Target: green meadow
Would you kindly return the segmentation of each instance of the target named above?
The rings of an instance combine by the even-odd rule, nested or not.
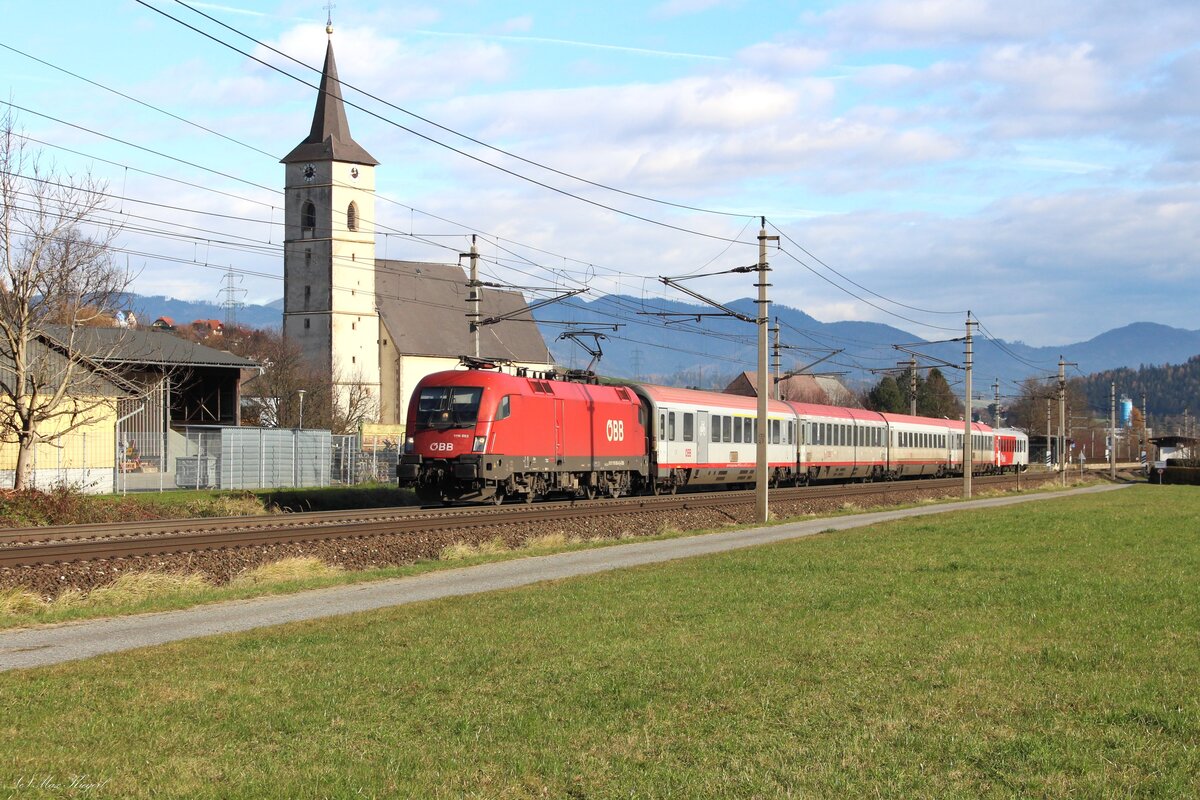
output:
[[[0,674],[0,786],[14,797],[413,797],[417,798],[1136,797],[1200,797],[1200,492],[1191,487],[1139,486],[1117,492],[1035,502],[1007,509],[956,512],[716,556],[126,653],[55,667]]]

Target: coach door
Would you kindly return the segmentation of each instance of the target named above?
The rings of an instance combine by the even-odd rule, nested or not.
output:
[[[703,411],[698,411],[698,425],[696,434],[697,458],[696,462],[697,466],[709,463],[709,412]]]

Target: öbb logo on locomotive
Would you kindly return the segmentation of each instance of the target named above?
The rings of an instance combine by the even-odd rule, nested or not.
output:
[[[414,488],[425,501],[531,499],[552,494],[585,497],[643,492],[672,492],[681,487],[745,487],[757,477],[744,460],[761,435],[767,447],[768,479],[775,485],[844,480],[887,480],[963,474],[965,422],[788,401],[768,401],[767,425],[758,431],[757,398],[637,383],[603,384],[594,379],[566,380],[553,374],[508,373],[494,367],[437,372],[420,380],[409,407],[404,451],[396,471],[401,485]],[[973,472],[988,473],[1022,470],[1028,466],[1028,437],[1024,432],[971,422],[968,441]]]

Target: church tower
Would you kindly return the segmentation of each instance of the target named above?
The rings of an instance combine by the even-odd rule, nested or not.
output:
[[[285,338],[298,343],[307,361],[332,377],[335,398],[344,409],[353,386],[366,387],[377,408],[380,397],[380,323],[376,305],[375,252],[375,196],[374,169],[379,163],[350,136],[331,40],[328,45],[310,134],[281,161],[285,166],[284,302],[283,331]]]

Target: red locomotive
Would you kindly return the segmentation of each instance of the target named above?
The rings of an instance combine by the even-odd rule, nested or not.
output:
[[[614,496],[643,488],[650,465],[646,452],[646,415],[640,400],[629,387],[559,380],[546,375],[527,373],[513,375],[482,369],[434,373],[419,382],[409,409],[405,446],[398,472],[401,485],[412,485],[424,501],[475,499],[499,502],[510,496],[528,500],[553,492],[566,492],[591,498],[599,494]]]
[[[590,374],[574,380],[520,370],[513,376],[486,364],[464,360],[472,368],[431,374],[420,382],[410,403],[404,452],[397,468],[400,485],[414,488],[423,501],[532,499],[553,493],[591,498],[646,491],[671,493],[681,486],[742,486],[754,483],[758,426],[755,398],[640,384],[600,385]],[[773,400],[768,406],[766,437],[769,479],[773,485],[844,479],[870,480],[962,474],[963,424],[953,421]],[[985,473],[1024,468],[1028,462],[1028,441],[1025,433],[972,423],[973,472]]]

